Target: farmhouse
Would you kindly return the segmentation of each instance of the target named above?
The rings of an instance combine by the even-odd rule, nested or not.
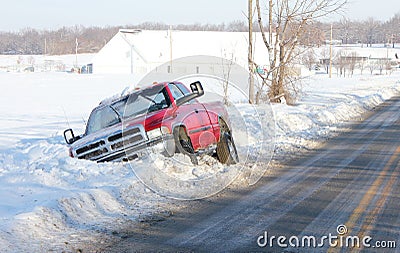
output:
[[[333,51],[334,57],[339,58],[345,61],[348,60],[352,60],[358,62],[366,62],[370,63],[378,60],[393,61],[399,61],[396,59],[396,55],[400,54],[400,49],[398,48],[385,47],[382,45],[376,44],[373,48],[369,47],[362,47],[359,45],[343,45],[334,47]],[[328,60],[327,58],[323,59],[321,57],[321,61]]]
[[[220,67],[218,62],[200,62],[193,61],[178,65],[174,64],[174,60],[184,57],[200,55],[218,57],[230,60],[247,69],[248,49],[248,32],[242,32],[191,31],[181,31],[169,30],[165,31],[121,29],[99,52],[93,59],[93,73],[127,73],[139,75],[143,75],[163,65],[163,69],[156,69],[161,72],[186,74],[195,73],[203,73],[212,74]],[[254,59],[257,64],[262,66],[267,65],[268,59],[268,54],[260,33],[253,34],[254,41],[253,43]]]

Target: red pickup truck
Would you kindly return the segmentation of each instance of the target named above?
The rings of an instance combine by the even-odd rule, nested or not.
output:
[[[222,102],[201,103],[196,99],[203,95],[204,91],[200,81],[190,84],[191,92],[186,86],[179,82],[164,82],[154,84],[145,88],[137,89],[129,94],[102,103],[91,111],[84,135],[75,136],[71,128],[64,131],[64,139],[70,147],[70,156],[99,162],[110,161],[127,161],[135,159],[141,156],[145,148],[162,143],[163,149],[162,153],[167,156],[172,156],[176,153],[182,153],[189,156],[193,164],[198,164],[197,154],[206,153],[216,156],[221,163],[228,164],[238,163],[238,157],[232,134],[227,112]]]

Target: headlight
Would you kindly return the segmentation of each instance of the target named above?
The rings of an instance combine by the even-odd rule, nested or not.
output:
[[[171,134],[171,132],[168,127],[164,126],[161,126],[161,131],[163,135]]]
[[[149,139],[155,139],[161,137],[162,135],[160,128],[156,128],[156,129],[149,131],[147,131],[147,135]]]

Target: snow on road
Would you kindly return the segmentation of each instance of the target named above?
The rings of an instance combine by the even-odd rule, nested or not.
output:
[[[101,164],[69,158],[67,148],[63,140],[62,133],[64,129],[71,127],[78,132],[83,132],[84,123],[93,107],[105,98],[118,93],[139,80],[129,75],[82,75],[63,73],[0,73],[0,116],[0,252],[33,252],[53,250],[58,251],[64,250],[69,251],[97,249],[113,240],[115,236],[129,230],[129,226],[138,226],[138,221],[144,221],[157,212],[160,217],[168,216],[171,205],[185,205],[185,202],[172,201],[151,191],[138,180],[130,167],[126,164],[105,163]],[[400,92],[400,71],[395,71],[391,76],[372,76],[368,75],[328,79],[326,75],[316,75],[307,80],[302,98],[296,106],[273,105],[276,123],[276,133],[275,160],[291,157],[299,152],[316,147],[342,129],[347,121],[361,119],[362,115],[384,101]],[[140,160],[136,166],[153,166]],[[200,174],[208,171],[206,164]],[[200,176],[190,171],[190,176]],[[222,171],[219,165],[213,165]],[[169,162],[161,161],[165,165]]]

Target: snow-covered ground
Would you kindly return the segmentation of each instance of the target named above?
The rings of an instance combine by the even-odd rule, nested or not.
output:
[[[172,200],[160,196],[147,188],[135,175],[131,166],[144,169],[161,168],[165,173],[188,178],[207,178],[207,175],[215,173],[222,175],[227,171],[225,167],[206,157],[201,158],[201,166],[196,168],[189,165],[180,166],[159,156],[127,164],[105,163],[101,164],[69,158],[67,148],[63,140],[62,131],[71,126],[77,132],[83,132],[84,123],[93,107],[105,98],[121,92],[126,87],[134,84],[140,79],[129,75],[80,75],[61,72],[25,73],[10,73],[0,72],[0,116],[0,252],[24,252],[61,251],[94,250],[107,245],[119,236],[128,233],[131,226],[140,226],[143,222],[162,219],[170,215],[169,210],[185,206],[188,202]],[[306,150],[314,148],[346,127],[345,122],[362,119],[362,115],[392,96],[400,94],[400,71],[394,71],[391,76],[360,75],[349,78],[339,78],[335,76],[331,79],[324,75],[316,75],[305,81],[303,95],[296,107],[280,104],[271,106],[275,114],[276,130],[274,164],[282,159],[288,158]],[[248,113],[254,110],[247,105],[237,105],[236,109]],[[245,173],[234,178],[238,184],[246,184]],[[238,119],[234,119],[234,124],[239,125]],[[237,139],[242,138],[237,132]],[[262,165],[267,166],[268,160]]]
[[[7,72],[29,72],[33,66],[34,72],[41,72],[68,71],[75,67],[81,67],[90,63],[92,63],[92,59],[95,54],[80,54],[76,55],[1,55],[0,60],[0,71]]]
[[[279,157],[283,158],[289,153],[294,154],[299,151],[304,150],[318,146],[323,141],[336,135],[340,131],[346,130],[346,122],[362,120],[364,114],[395,95],[400,95],[400,70],[396,70],[392,75],[374,76],[367,74],[355,76],[351,78],[342,78],[334,77],[330,79],[325,75],[316,75],[310,78],[304,88],[304,94],[297,106],[273,105],[273,109],[275,113],[277,127],[276,134],[276,140],[277,146],[275,152],[275,158]]]

